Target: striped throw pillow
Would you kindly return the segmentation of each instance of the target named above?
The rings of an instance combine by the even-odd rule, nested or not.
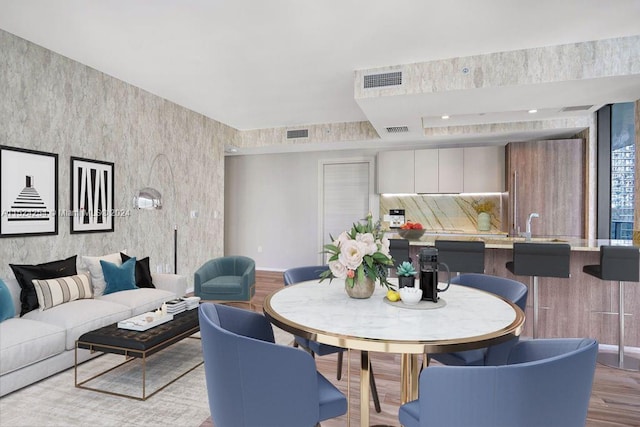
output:
[[[64,303],[80,299],[85,299],[93,297],[89,273],[84,273],[77,275],[64,277],[44,280],[36,279],[32,281],[35,288],[40,309],[42,311]]]

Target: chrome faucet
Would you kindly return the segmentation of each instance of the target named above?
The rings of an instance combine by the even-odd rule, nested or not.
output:
[[[533,218],[539,218],[539,214],[534,212],[535,213],[530,213],[527,220],[526,227],[526,231],[523,235],[527,241],[531,239],[531,222]]]

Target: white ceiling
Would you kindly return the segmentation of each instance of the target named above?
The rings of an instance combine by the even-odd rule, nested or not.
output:
[[[327,0],[323,1],[277,0],[0,0],[0,28],[216,120],[241,130],[359,121],[378,121],[386,115],[411,114],[396,107],[372,108],[365,113],[354,98],[354,71],[442,59],[627,36],[640,34],[640,0],[484,0],[385,0]],[[474,104],[483,96],[484,113],[515,110],[522,105],[523,89],[501,98],[500,110],[494,110],[483,91],[473,91],[442,101],[443,111],[432,111],[434,116],[452,113],[443,109],[453,100]],[[569,87],[544,95],[552,99],[555,106],[580,105],[568,98],[574,90]],[[631,80],[632,90],[612,84],[612,89],[640,98],[638,80]],[[488,135],[470,135],[460,139],[479,142]],[[601,104],[611,102],[612,95],[605,90],[601,95]],[[468,123],[491,119],[491,113],[481,120],[476,114]]]

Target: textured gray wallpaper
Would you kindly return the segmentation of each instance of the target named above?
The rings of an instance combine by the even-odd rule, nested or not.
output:
[[[70,234],[69,218],[59,218],[58,235],[0,239],[0,277],[13,277],[8,263],[39,263],[70,256],[74,254],[96,256],[126,249],[130,255],[139,257],[150,256],[151,271],[156,271],[157,265],[173,264],[173,225],[178,224],[178,273],[186,275],[191,286],[194,271],[206,260],[223,254],[224,172],[223,146],[238,138],[236,130],[0,30],[0,144],[54,153],[59,155],[59,174],[58,203],[60,209],[70,209],[70,156],[115,162],[115,209],[130,209],[135,190],[148,185],[157,187],[164,194],[165,208],[161,211],[139,211],[131,209],[129,215],[115,219],[115,232],[83,234]],[[155,168],[150,172],[151,162],[157,154],[165,154],[158,159]],[[175,178],[175,198],[170,176],[170,168]],[[191,211],[197,211],[197,218],[191,218]]]

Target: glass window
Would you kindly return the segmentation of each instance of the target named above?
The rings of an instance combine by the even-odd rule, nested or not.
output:
[[[634,198],[635,166],[635,119],[634,102],[613,104],[611,110],[611,173],[610,222],[610,239],[632,239],[635,202]]]

